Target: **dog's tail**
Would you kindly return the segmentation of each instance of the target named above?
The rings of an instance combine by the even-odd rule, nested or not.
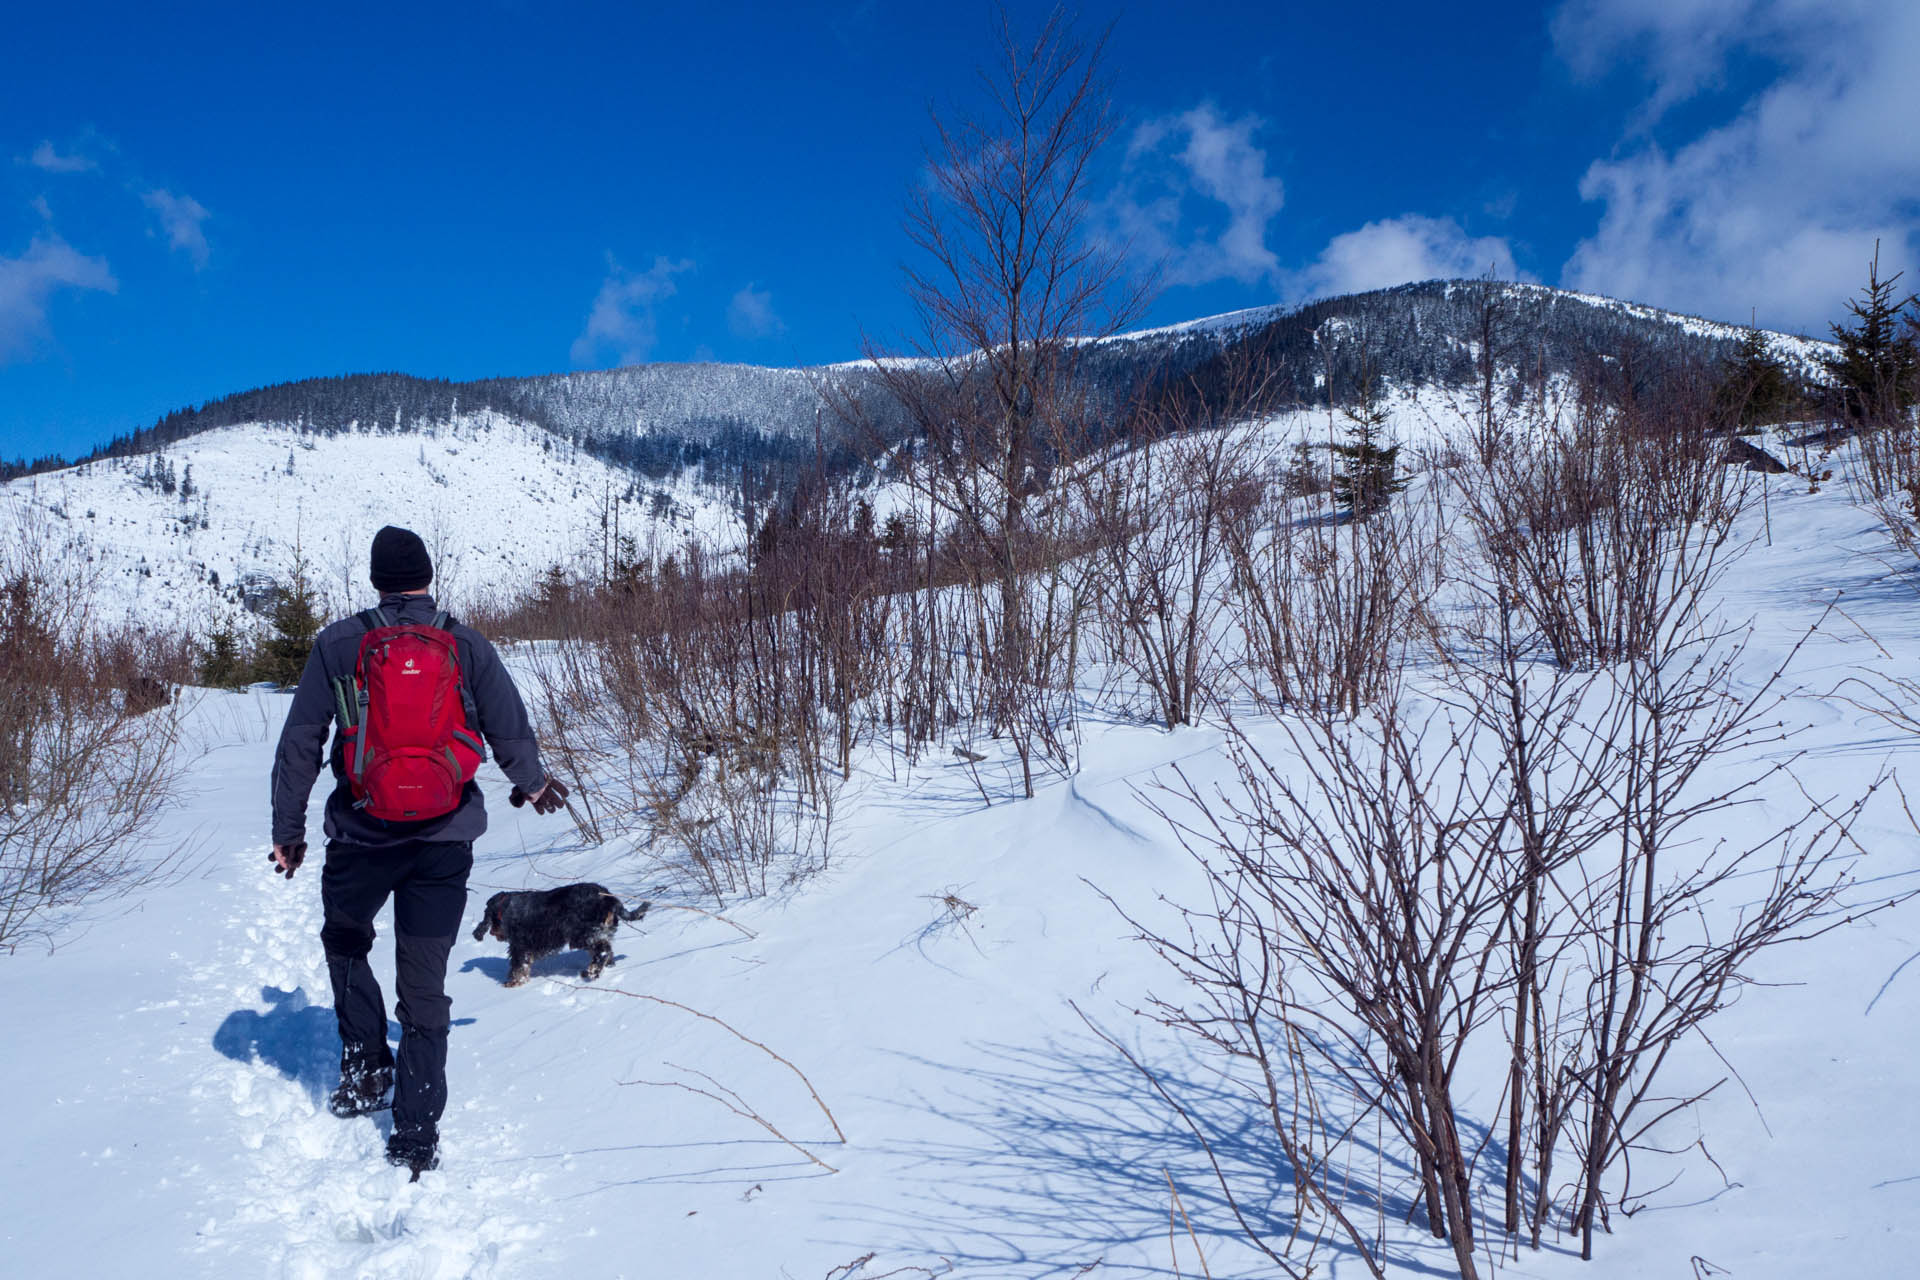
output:
[[[642,919],[647,913],[651,904],[650,900],[644,901],[636,908],[631,910],[627,909],[615,898],[615,911],[621,920],[631,922],[636,922]]]

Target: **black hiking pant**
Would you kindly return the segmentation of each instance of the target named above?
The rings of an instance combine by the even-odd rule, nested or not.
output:
[[[413,842],[387,847],[359,846],[329,842],[320,882],[325,921],[321,932],[343,1048],[343,1065],[364,1069],[395,1064],[387,1045],[387,1022],[382,992],[367,961],[375,938],[374,917],[390,895],[394,901],[397,1000],[394,1012],[401,1029],[392,1111],[395,1136],[434,1141],[447,1098],[445,1071],[451,1003],[444,990],[448,958],[465,909],[468,877],[473,863],[471,842]]]

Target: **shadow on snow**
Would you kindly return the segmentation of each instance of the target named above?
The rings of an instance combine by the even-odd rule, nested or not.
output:
[[[1093,1036],[1035,1045],[977,1044],[975,1065],[957,1066],[909,1057],[916,1067],[937,1072],[954,1086],[940,1095],[891,1103],[939,1122],[931,1136],[882,1148],[900,1167],[901,1204],[847,1206],[861,1240],[880,1227],[916,1249],[950,1258],[961,1273],[1070,1278],[1102,1258],[1097,1275],[1175,1275],[1167,1249],[1171,1176],[1215,1275],[1273,1275],[1273,1264],[1246,1245],[1200,1141],[1126,1060]],[[1174,1063],[1161,1059],[1153,1067],[1168,1090],[1194,1117],[1231,1181],[1241,1210],[1272,1247],[1281,1251],[1293,1224],[1295,1188],[1292,1172],[1258,1102],[1241,1085],[1188,1058]],[[1352,1192],[1344,1208],[1370,1233],[1384,1212],[1389,1267],[1413,1274],[1454,1275],[1451,1254],[1438,1242],[1416,1244],[1420,1229],[1401,1226],[1414,1208],[1406,1192],[1416,1181],[1399,1157],[1356,1143],[1364,1167],[1353,1173],[1371,1180],[1375,1158],[1382,1161],[1383,1198]],[[1314,1257],[1317,1274],[1365,1274],[1364,1265],[1347,1241],[1328,1232]],[[1198,1270],[1183,1223],[1177,1233],[1182,1275]]]
[[[246,1008],[230,1012],[214,1031],[211,1047],[228,1059],[245,1064],[258,1063],[299,1084],[317,1104],[326,1097],[338,1079],[341,1044],[333,1007],[312,1004],[303,987],[286,990],[270,986],[261,988],[261,1000],[270,1007],[264,1012]],[[401,1033],[399,1024],[389,1020],[386,1031],[390,1043],[397,1043]],[[451,1027],[473,1026],[473,1018],[453,1018]]]

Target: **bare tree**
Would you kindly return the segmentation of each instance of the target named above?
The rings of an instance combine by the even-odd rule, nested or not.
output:
[[[1473,284],[1471,324],[1475,350],[1475,396],[1470,434],[1475,457],[1481,466],[1491,466],[1511,442],[1510,424],[1502,392],[1501,379],[1513,372],[1513,366],[1526,344],[1539,331],[1540,305],[1527,302],[1514,287],[1497,279],[1491,269]]]
[[[328,614],[333,617],[344,617],[355,611],[354,605],[368,574],[367,545],[349,523],[338,525],[327,544],[328,566],[332,580],[329,584]]]
[[[979,629],[995,679],[994,728],[1014,735],[1021,752],[1025,793],[1033,792],[1029,735],[1036,717],[1022,713],[1024,693],[1035,686],[1036,639],[1021,578],[1037,565],[1027,514],[1055,462],[1085,438],[1090,410],[1078,372],[1088,340],[1115,333],[1140,311],[1144,292],[1126,281],[1121,252],[1089,236],[1086,219],[1091,160],[1116,127],[1098,71],[1103,41],[1081,44],[1059,11],[1024,40],[1001,13],[996,65],[982,72],[983,107],[935,114],[924,183],[910,197],[904,225],[922,260],[907,269],[907,293],[920,321],[911,361],[870,350],[875,373],[901,407],[925,454],[914,480],[976,566],[975,588],[998,597]]]
[[[434,585],[436,597],[444,605],[460,599],[465,543],[459,531],[461,522],[459,516],[449,510],[438,500],[429,509],[422,536],[428,547],[434,571]]]

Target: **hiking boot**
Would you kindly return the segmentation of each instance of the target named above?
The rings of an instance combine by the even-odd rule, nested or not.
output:
[[[346,1118],[368,1115],[387,1106],[386,1096],[393,1084],[393,1068],[391,1055],[350,1048],[343,1050],[340,1081],[328,1100],[328,1109],[335,1117]]]
[[[385,1156],[390,1164],[409,1169],[412,1174],[411,1181],[417,1182],[422,1172],[436,1170],[439,1166],[436,1134],[409,1134],[396,1131],[389,1138]]]

